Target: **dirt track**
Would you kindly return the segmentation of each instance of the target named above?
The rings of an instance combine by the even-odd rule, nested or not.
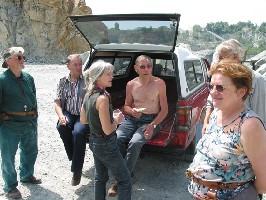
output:
[[[62,65],[47,65],[45,66],[35,65],[26,66],[26,70],[34,77],[37,90],[37,94],[39,111],[39,152],[37,161],[35,166],[36,172],[36,176],[41,177],[43,182],[41,185],[34,186],[30,185],[21,185],[20,182],[18,187],[22,193],[23,199],[40,200],[46,199],[50,200],[65,199],[70,200],[74,199],[85,200],[94,200],[93,189],[94,168],[92,155],[87,144],[86,158],[83,170],[83,176],[80,185],[73,187],[70,183],[72,175],[70,171],[70,163],[67,158],[62,142],[56,130],[55,126],[57,118],[54,111],[53,103],[53,99],[55,95],[56,85],[60,77],[67,73],[66,67]],[[189,163],[181,161],[174,157],[167,157],[161,154],[148,153],[137,163],[132,194],[132,200],[187,200],[191,199],[186,189],[187,181],[183,174]],[[6,199],[2,190],[3,180],[0,178],[0,199]],[[19,157],[16,157],[17,169],[18,167]],[[109,198],[108,200],[115,199],[117,198]]]

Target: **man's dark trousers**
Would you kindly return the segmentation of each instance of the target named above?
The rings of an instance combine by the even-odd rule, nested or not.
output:
[[[65,117],[66,116],[68,123],[64,126],[57,123],[57,129],[64,144],[65,149],[69,160],[71,161],[72,159],[71,171],[74,172],[82,172],[83,165],[84,161],[86,145],[86,135],[89,131],[89,126],[80,123],[80,116],[78,115],[73,115],[68,112],[64,112]]]

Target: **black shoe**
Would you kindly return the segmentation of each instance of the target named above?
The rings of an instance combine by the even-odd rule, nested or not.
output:
[[[22,197],[22,196],[20,192],[17,188],[15,188],[10,191],[6,193],[6,197],[12,199],[21,199]]]
[[[41,179],[37,179],[35,176],[31,176],[25,180],[21,180],[22,183],[37,184],[41,184],[42,183]]]
[[[74,172],[73,175],[71,183],[72,187],[73,186],[79,185],[81,178],[81,174],[83,173],[79,172]]]

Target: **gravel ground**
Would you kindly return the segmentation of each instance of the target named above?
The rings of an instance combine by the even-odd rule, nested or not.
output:
[[[64,76],[67,72],[66,67],[62,65],[29,65],[24,69],[34,77],[37,90],[37,94],[39,111],[38,127],[39,135],[39,152],[35,168],[35,176],[42,178],[43,183],[40,185],[28,185],[19,183],[18,189],[22,192],[23,199],[38,200],[57,200],[61,199],[72,200],[90,200],[94,199],[93,190],[94,165],[91,151],[87,147],[82,179],[80,185],[73,187],[70,183],[72,175],[70,171],[70,163],[67,158],[62,142],[55,128],[57,118],[54,111],[53,100],[55,95],[56,85],[60,77]],[[191,198],[186,189],[187,181],[184,175],[185,169],[188,167],[189,163],[182,161],[177,158],[163,154],[150,153],[146,153],[144,157],[138,161],[136,169],[132,194],[132,200],[190,200]],[[0,199],[7,199],[2,189],[3,181],[4,180],[0,179]],[[16,156],[16,163],[17,169],[19,162],[19,156]],[[107,198],[110,200],[115,198]]]

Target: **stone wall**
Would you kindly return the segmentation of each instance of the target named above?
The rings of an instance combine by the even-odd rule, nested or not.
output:
[[[5,48],[12,46],[21,46],[25,48],[25,55],[29,58],[28,62],[58,62],[64,58],[67,54],[83,52],[89,50],[89,45],[76,30],[68,16],[71,15],[87,15],[92,13],[90,8],[85,4],[85,0],[0,0],[0,52]]]

